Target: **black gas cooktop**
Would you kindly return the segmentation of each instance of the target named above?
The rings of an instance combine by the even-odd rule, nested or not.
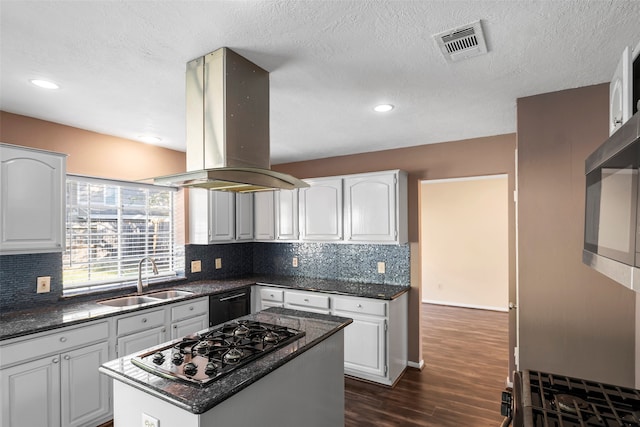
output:
[[[184,337],[183,339],[138,355],[131,359],[132,364],[162,377],[204,386],[236,369],[302,337],[305,333],[296,329],[260,322],[245,320],[238,320],[201,333]]]

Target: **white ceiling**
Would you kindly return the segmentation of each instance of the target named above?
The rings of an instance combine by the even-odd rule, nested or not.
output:
[[[318,1],[275,0],[267,1],[0,1],[0,109],[133,140],[143,133],[162,137],[160,145],[184,151],[184,75],[186,62],[226,45],[271,72],[271,158],[272,164],[516,132],[516,98],[610,81],[623,47],[640,42],[640,1],[609,0],[501,1]],[[446,62],[432,35],[481,19],[490,53],[460,62]],[[35,77],[55,80],[62,88],[54,92],[36,88],[28,82]],[[397,106],[390,114],[373,113],[372,106],[383,101]]]

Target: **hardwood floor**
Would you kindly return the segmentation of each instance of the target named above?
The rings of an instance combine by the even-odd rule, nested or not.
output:
[[[502,420],[500,413],[500,397],[508,371],[508,313],[422,304],[422,342],[425,365],[422,371],[409,368],[393,389],[347,378],[345,382],[345,427],[486,427],[499,426]],[[111,422],[100,427],[113,427]]]
[[[499,426],[503,418],[500,414],[500,397],[508,371],[508,313],[422,304],[422,343],[425,365],[422,371],[408,369],[393,390],[351,379],[346,379],[346,404],[345,427],[371,426],[388,427],[392,426],[413,427],[421,426],[446,427],[480,427]]]

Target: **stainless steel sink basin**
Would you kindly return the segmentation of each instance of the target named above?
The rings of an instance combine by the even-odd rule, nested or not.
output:
[[[106,305],[116,307],[124,307],[144,304],[147,303],[160,302],[163,300],[161,299],[148,296],[128,296],[99,301],[98,304]]]
[[[186,296],[189,296],[193,294],[192,292],[179,290],[167,290],[163,291],[159,291],[147,294],[145,295],[150,297],[162,299],[169,299]]]

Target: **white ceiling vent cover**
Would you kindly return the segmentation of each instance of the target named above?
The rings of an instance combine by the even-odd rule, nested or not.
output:
[[[454,62],[480,55],[487,53],[487,48],[480,20],[469,24],[442,32],[433,36],[446,59],[451,62]]]

